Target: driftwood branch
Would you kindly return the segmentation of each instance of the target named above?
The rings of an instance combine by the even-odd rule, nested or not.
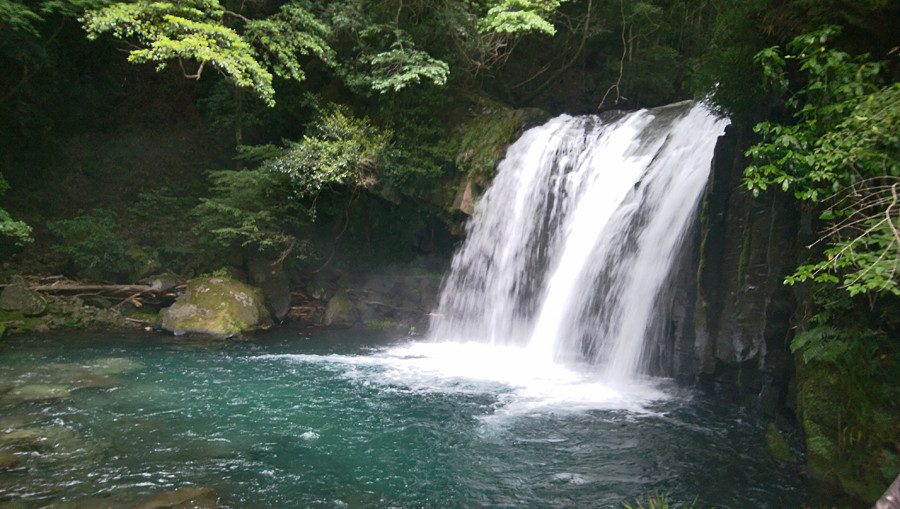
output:
[[[68,282],[57,282],[49,284],[42,284],[30,286],[31,290],[47,293],[74,293],[81,295],[89,292],[93,292],[89,294],[121,299],[114,307],[119,307],[129,302],[140,308],[143,304],[138,298],[142,296],[148,296],[150,300],[158,302],[174,298],[173,291],[184,286],[164,289],[148,285],[137,285],[133,284],[127,285],[83,284]]]

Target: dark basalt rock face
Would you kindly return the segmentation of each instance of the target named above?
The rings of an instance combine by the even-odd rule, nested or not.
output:
[[[793,405],[788,393],[793,374],[793,362],[789,349],[794,313],[797,306],[794,289],[783,284],[784,277],[795,269],[802,245],[800,239],[803,215],[784,193],[774,192],[755,198],[741,187],[742,172],[746,162],[743,156],[745,130],[732,125],[719,141],[707,191],[702,201],[698,225],[685,240],[685,248],[673,267],[668,289],[657,304],[659,311],[650,331],[656,338],[649,359],[650,372],[693,382],[724,399],[760,409],[769,415]]]
[[[698,276],[697,308],[694,325],[699,357],[699,374],[701,385],[731,400],[758,407],[768,413],[791,404],[787,392],[793,373],[793,362],[789,349],[792,332],[792,317],[797,306],[794,289],[783,284],[784,277],[794,272],[802,246],[799,240],[802,214],[786,193],[774,192],[755,198],[741,187],[742,170],[746,165],[743,155],[742,132],[738,129],[721,139],[706,200]]]

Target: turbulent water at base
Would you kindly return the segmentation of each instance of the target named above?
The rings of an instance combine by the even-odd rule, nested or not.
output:
[[[345,332],[309,336],[283,329],[244,342],[204,341],[153,334],[123,335],[76,333],[4,338],[0,348],[0,507],[130,508],[159,493],[185,486],[211,486],[229,508],[453,508],[472,507],[561,508],[620,508],[622,503],[657,491],[668,493],[671,500],[725,509],[799,507],[809,500],[795,466],[773,462],[766,453],[765,422],[738,409],[662,387],[671,396],[631,410],[629,401],[606,394],[602,404],[597,393],[606,390],[588,373],[562,369],[529,374],[496,363],[488,345],[426,342]],[[513,348],[505,356],[515,364],[522,350]],[[38,386],[52,393],[50,399],[37,399]]]
[[[693,218],[707,181],[715,144],[727,124],[700,104],[684,103],[626,114],[614,119],[562,116],[524,133],[509,149],[492,184],[478,204],[468,227],[465,244],[455,256],[431,329],[434,340],[520,346],[534,359],[567,363],[588,361],[612,383],[620,383],[643,373],[643,353],[663,285]]]

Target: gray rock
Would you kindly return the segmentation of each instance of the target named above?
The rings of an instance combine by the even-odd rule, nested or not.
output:
[[[156,291],[164,292],[172,289],[176,287],[178,283],[178,277],[173,274],[160,274],[162,275],[151,276],[144,281]]]
[[[276,320],[282,320],[289,314],[291,305],[290,280],[281,262],[273,264],[270,260],[258,257],[253,257],[247,263],[247,267],[251,284],[261,289],[268,309]]]
[[[21,277],[16,277],[10,286],[7,286],[0,294],[0,309],[20,312],[26,316],[35,316],[40,315],[46,312],[48,307],[44,298],[36,292],[32,291]]]
[[[329,300],[324,317],[324,323],[326,326],[347,327],[351,327],[360,321],[360,313],[356,305],[350,298],[346,291],[340,290]]]
[[[96,376],[105,376],[131,373],[139,370],[144,367],[142,363],[126,358],[115,357],[97,359],[79,366],[90,374]]]
[[[324,301],[329,300],[334,293],[333,286],[329,282],[322,280],[311,280],[306,285],[306,292],[309,297],[316,300]]]

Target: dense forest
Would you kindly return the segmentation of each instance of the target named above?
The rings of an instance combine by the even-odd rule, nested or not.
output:
[[[900,129],[900,2],[893,0],[462,0],[220,1],[0,0],[0,281],[19,275],[62,275],[82,282],[130,284],[163,272],[186,278],[244,264],[255,257],[283,261],[296,287],[320,271],[355,272],[415,264],[428,257],[446,260],[458,241],[473,199],[488,185],[506,146],[527,126],[561,113],[592,114],[662,105],[686,99],[704,100],[731,119],[745,169],[733,192],[759,197],[782,192],[803,214],[803,248],[784,281],[798,297],[796,332],[787,341],[799,374],[792,416],[804,434],[809,472],[870,505],[900,471],[900,348]]]

